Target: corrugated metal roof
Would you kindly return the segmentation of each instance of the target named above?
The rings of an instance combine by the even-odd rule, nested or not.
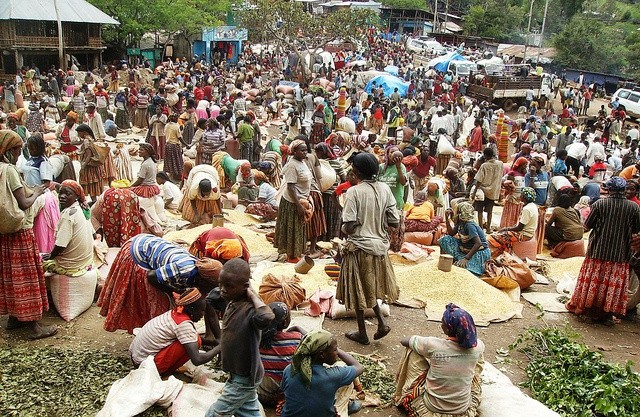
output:
[[[56,16],[54,0],[0,0],[0,20],[26,20],[57,21]],[[61,21],[66,22],[77,22],[107,24],[119,24],[119,22],[84,0],[58,0],[58,8]]]

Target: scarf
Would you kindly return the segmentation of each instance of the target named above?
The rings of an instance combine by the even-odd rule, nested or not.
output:
[[[299,373],[301,374],[302,381],[307,388],[310,386],[312,377],[312,356],[327,349],[330,345],[333,339],[333,335],[325,330],[322,329],[309,332],[302,340],[295,352],[292,358],[292,377]]]

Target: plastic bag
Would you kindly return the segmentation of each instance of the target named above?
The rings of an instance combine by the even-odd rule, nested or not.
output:
[[[268,304],[272,302],[284,302],[290,309],[294,309],[299,304],[303,302],[306,298],[305,290],[299,284],[300,280],[296,275],[277,277],[272,274],[268,274],[263,277],[262,283],[259,288],[259,294],[265,303]]]
[[[440,135],[438,140],[438,144],[437,151],[439,155],[453,155],[457,152],[453,146],[445,135]]]

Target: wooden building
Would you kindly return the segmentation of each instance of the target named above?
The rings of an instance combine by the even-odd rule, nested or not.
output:
[[[0,76],[14,74],[21,68],[35,63],[43,72],[52,66],[59,67],[59,43],[57,15],[59,16],[62,26],[63,49],[67,66],[74,62],[82,69],[93,68],[100,65],[102,52],[105,48],[102,41],[101,32],[102,24],[119,24],[118,22],[94,6],[83,0],[0,0]],[[58,13],[56,11],[55,2],[58,7]]]

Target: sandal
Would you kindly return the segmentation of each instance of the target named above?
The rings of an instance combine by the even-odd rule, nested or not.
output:
[[[370,342],[367,336],[362,337],[359,332],[360,331],[355,331],[353,332],[349,332],[345,333],[345,337],[348,339],[363,345],[368,345],[371,343]]]
[[[378,328],[378,329],[375,334],[374,333],[373,339],[376,340],[380,339],[388,335],[391,330],[392,329],[388,326],[386,325],[382,328]]]

